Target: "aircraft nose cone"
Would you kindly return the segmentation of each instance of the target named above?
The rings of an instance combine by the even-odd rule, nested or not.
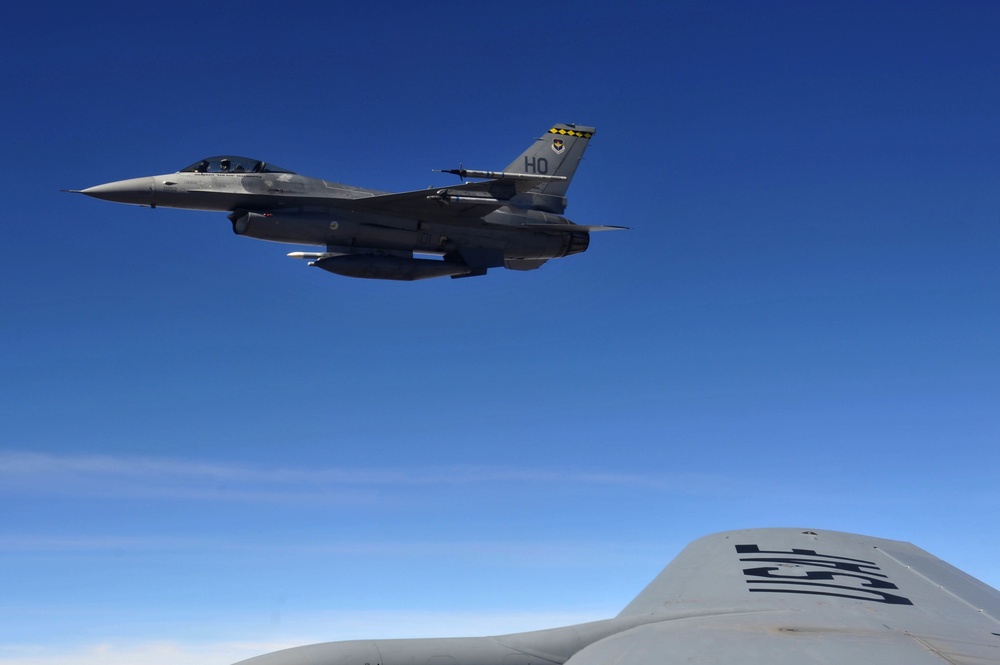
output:
[[[99,199],[122,203],[150,206],[154,206],[154,179],[150,177],[142,177],[103,184],[84,189],[80,193]]]

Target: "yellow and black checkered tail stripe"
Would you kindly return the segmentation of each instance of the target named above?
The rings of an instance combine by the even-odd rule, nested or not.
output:
[[[553,127],[547,133],[590,139],[593,134],[590,132],[584,132],[568,129]]]

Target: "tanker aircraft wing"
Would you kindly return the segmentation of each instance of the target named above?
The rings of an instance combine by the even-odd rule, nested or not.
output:
[[[682,551],[620,614],[610,619],[554,629],[490,637],[331,642],[283,650],[244,661],[240,665],[674,665],[697,663],[721,665],[1000,665],[1000,592],[909,543],[828,531],[795,529],[753,529],[716,534],[697,540]]]

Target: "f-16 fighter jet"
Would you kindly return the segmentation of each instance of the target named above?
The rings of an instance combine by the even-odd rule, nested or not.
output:
[[[626,227],[577,225],[562,216],[567,204],[566,191],[595,129],[571,124],[556,124],[502,171],[486,171],[461,168],[442,171],[462,177],[462,184],[398,193],[389,193],[306,177],[263,161],[235,156],[220,156],[203,159],[173,174],[129,179],[73,191],[104,200],[137,205],[228,212],[235,234],[275,242],[324,246],[325,252],[292,252],[287,256],[309,260],[309,264],[343,276],[407,281],[447,276],[452,278],[484,275],[490,267],[532,271],[551,259],[581,253],[588,248],[591,232],[621,229]]]

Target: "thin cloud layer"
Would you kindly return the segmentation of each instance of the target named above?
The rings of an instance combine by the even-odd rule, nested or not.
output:
[[[705,487],[723,486],[719,479],[703,475],[645,475],[478,466],[451,466],[375,469],[330,467],[315,469],[289,467],[269,469],[256,466],[180,459],[97,455],[64,455],[16,451],[0,452],[0,492],[111,497],[153,497],[187,499],[215,498],[242,501],[311,500],[317,499],[347,501],[382,500],[385,490],[470,485],[543,483],[548,486],[611,486],[685,493],[704,491]],[[372,490],[380,491],[377,499]]]

